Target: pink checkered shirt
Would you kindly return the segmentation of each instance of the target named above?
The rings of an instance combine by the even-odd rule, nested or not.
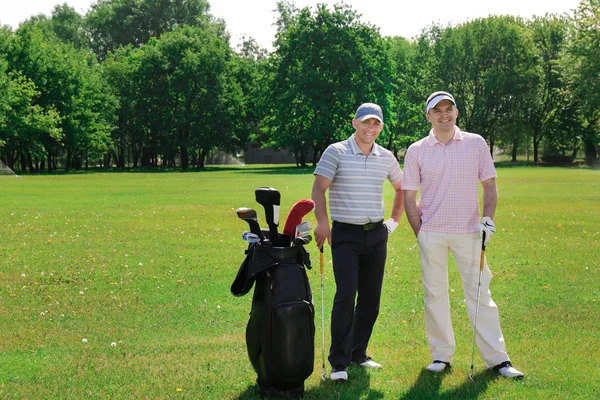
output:
[[[497,176],[487,143],[480,135],[460,131],[459,127],[455,127],[455,134],[453,139],[445,145],[437,140],[432,130],[427,137],[412,144],[406,152],[404,164],[404,177],[402,183],[402,190],[421,190],[418,204],[422,222],[421,230],[442,233],[471,233],[477,231],[480,217],[478,183]]]

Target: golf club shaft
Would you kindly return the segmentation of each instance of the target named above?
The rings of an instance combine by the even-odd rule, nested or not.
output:
[[[480,263],[478,285],[478,289],[476,305],[476,311],[473,328],[474,333],[472,350],[471,369],[469,376],[471,380],[473,380],[474,364],[475,351],[476,345],[477,327],[477,323],[479,311],[482,279],[482,274],[484,266],[485,260],[485,232],[483,232],[482,239],[482,245],[480,259]]]
[[[320,249],[320,264],[321,286],[321,320],[322,330],[321,328],[322,334],[322,377],[321,375],[322,380],[325,380],[326,369],[325,368],[325,331],[324,308],[324,251],[323,253],[324,244]]]

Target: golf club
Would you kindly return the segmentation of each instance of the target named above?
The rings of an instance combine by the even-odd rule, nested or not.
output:
[[[296,246],[301,245],[305,245],[309,244],[312,240],[312,236],[310,234],[306,233],[296,237],[292,240],[292,244]]]
[[[295,230],[295,234],[294,237],[297,237],[303,233],[307,233],[311,231],[312,227],[311,223],[307,221],[304,221],[296,226]]]
[[[322,336],[322,369],[321,380],[324,381],[326,380],[325,357],[325,331],[324,308],[324,253],[323,251],[324,245],[320,247],[320,264],[321,286],[321,320],[322,330],[321,328]]]
[[[289,237],[290,239],[295,237],[295,230],[298,225],[302,223],[303,217],[307,214],[313,209],[315,205],[313,200],[307,199],[303,199],[296,202],[291,208],[285,223],[283,231],[283,234]]]
[[[264,237],[259,226],[257,214],[255,210],[250,208],[244,207],[236,209],[236,213],[239,218],[246,221],[249,225],[251,232],[259,237],[261,243],[264,243]]]
[[[474,323],[473,327],[474,333],[472,351],[471,367],[469,377],[472,382],[474,382],[473,376],[474,368],[474,361],[476,345],[477,325],[478,316],[479,312],[480,301],[480,297],[482,281],[482,272],[484,267],[485,257],[485,240],[486,234],[484,230],[482,237],[482,244],[480,260],[479,276],[478,285],[478,289],[476,305],[476,311]]]
[[[250,243],[255,243],[260,242],[260,238],[258,235],[251,232],[244,232],[242,235],[242,239]]]
[[[265,218],[269,228],[269,237],[273,246],[278,246],[279,242],[277,228],[279,224],[280,208],[280,192],[276,189],[269,187],[260,187],[255,190],[255,200],[265,208]]]

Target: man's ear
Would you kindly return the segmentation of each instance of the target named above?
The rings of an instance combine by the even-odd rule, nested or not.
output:
[[[430,117],[428,112],[426,112],[426,119],[429,121],[427,122],[431,122]]]
[[[352,125],[356,130],[357,126],[357,121],[356,119],[352,119]]]

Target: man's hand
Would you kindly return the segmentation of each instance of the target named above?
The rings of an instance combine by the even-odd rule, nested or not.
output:
[[[392,234],[397,227],[398,226],[398,222],[394,221],[394,219],[393,218],[389,218],[389,219],[383,222],[383,224],[386,228],[388,232],[388,235]]]
[[[483,235],[483,232],[485,232],[485,240],[483,244],[484,246],[488,244],[496,230],[495,225],[492,219],[486,216],[481,219],[481,221],[479,227],[479,235],[480,239]]]

